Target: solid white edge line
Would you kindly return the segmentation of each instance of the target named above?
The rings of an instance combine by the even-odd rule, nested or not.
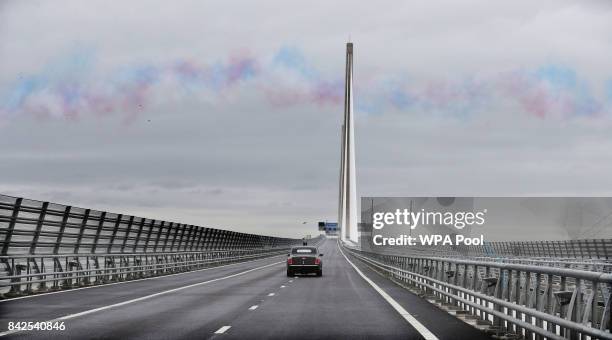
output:
[[[198,286],[207,284],[235,277],[261,269],[273,266],[284,262],[286,261],[279,261],[270,264],[254,268],[227,276],[209,280],[172,289],[156,293],[133,299],[122,302],[109,305],[73,314],[71,314],[47,321],[45,322],[54,322],[67,320],[97,312],[130,304],[135,302],[139,302],[145,300],[155,297],[171,293]],[[13,330],[0,333],[0,337],[7,335],[26,331],[24,330]]]
[[[252,310],[250,311],[257,309],[258,307],[258,305],[254,305],[250,307],[249,306],[249,310]]]
[[[223,326],[215,332],[213,333],[218,334],[222,334],[226,332],[227,330],[231,328],[231,326]]]
[[[344,253],[338,243],[338,248],[343,256],[346,260],[364,280],[372,286],[393,308],[413,327],[427,340],[439,340],[433,333],[417,320],[396,301],[383,290],[375,283],[364,274],[357,266],[352,263]]]
[[[62,293],[67,293],[87,289],[98,288],[120,284],[130,283],[134,282],[157,279],[168,277],[193,273],[231,266],[268,259],[272,259],[281,256],[286,256],[283,254],[273,256],[246,261],[234,263],[218,266],[200,269],[192,271],[170,274],[138,279],[104,284],[89,286],[49,292],[42,293],[0,300],[0,303],[5,302],[13,301],[23,299],[40,297]]]

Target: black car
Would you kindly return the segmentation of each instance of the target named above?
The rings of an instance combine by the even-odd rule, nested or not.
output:
[[[322,276],[322,262],[321,258],[324,254],[319,254],[317,247],[305,246],[301,246],[297,247],[293,247],[288,255],[287,264],[287,276],[293,276],[298,273],[306,274],[309,273],[314,273],[318,276]]]

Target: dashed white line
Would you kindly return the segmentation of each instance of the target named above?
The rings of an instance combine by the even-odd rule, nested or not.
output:
[[[285,285],[281,285],[280,288],[286,288],[286,286]]]
[[[293,280],[289,280],[289,283],[293,282]]]
[[[186,289],[211,283],[235,277],[261,269],[282,263],[285,261],[281,261],[254,268],[227,276],[213,279],[197,283],[160,292],[129,300],[122,302],[84,311],[79,313],[72,314],[46,321],[51,322],[62,321],[97,312],[138,302],[159,296],[179,291]],[[0,332],[0,337],[11,334],[20,332],[23,330],[12,330],[10,331]]]
[[[248,310],[252,311],[258,308],[258,305],[254,305],[248,308],[250,309]]]
[[[270,297],[275,295],[275,293],[269,293],[268,296],[270,296]]]
[[[338,243],[338,247],[341,253],[347,261],[363,279],[373,287],[394,309],[413,327],[422,335],[424,339],[429,340],[439,340],[433,333],[417,320],[409,313],[396,301],[383,290],[375,283],[371,280],[356,266],[352,263],[344,253]]]
[[[230,326],[224,326],[222,327],[215,332],[213,333],[216,334],[222,334],[224,333],[232,327]]]

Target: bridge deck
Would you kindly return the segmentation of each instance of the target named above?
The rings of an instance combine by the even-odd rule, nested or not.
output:
[[[10,334],[9,338],[73,339],[94,338],[121,338],[134,337],[150,339],[223,337],[240,339],[249,338],[383,338],[420,339],[420,334],[352,268],[340,252],[334,240],[327,240],[319,249],[325,254],[323,278],[311,277],[287,278],[285,274],[284,256],[176,275],[25,298],[0,302],[0,324],[4,330],[8,321],[45,321],[70,315],[65,321],[66,331],[34,331]],[[363,272],[440,339],[487,339],[484,334],[373,272],[365,266],[353,261]]]

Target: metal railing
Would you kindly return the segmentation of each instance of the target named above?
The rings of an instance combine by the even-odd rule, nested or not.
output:
[[[14,269],[12,274],[0,278],[0,287],[10,287],[5,297],[12,297],[21,295],[110,283],[178,273],[260,258],[286,254],[287,249],[277,249],[262,250],[239,250],[196,252],[153,253],[111,254],[81,255],[50,255],[32,256],[28,255],[6,256],[0,256],[1,261],[9,263],[9,268]]]
[[[527,339],[612,339],[611,328],[612,274],[599,272],[545,266],[465,260],[453,258],[431,257],[414,257],[373,253],[342,245],[348,253],[371,267],[457,315],[468,315],[487,327],[490,333],[507,337],[523,337]]]
[[[518,257],[538,257],[582,259],[608,259],[612,260],[612,239],[579,239],[575,240],[545,241],[515,241],[487,242],[483,245],[465,246],[455,246],[459,252],[469,255],[505,256]]]
[[[478,256],[462,255],[445,252],[428,252],[424,247],[418,251],[412,251],[408,252],[403,249],[378,249],[372,252],[391,255],[428,258],[432,257],[461,259],[475,261],[504,263],[554,267],[575,269],[582,270],[600,272],[612,273],[612,260],[603,259],[575,258],[534,257],[492,256]]]
[[[522,241],[486,242],[482,245],[473,245],[447,246],[443,245],[431,246],[421,246],[417,245],[409,248],[402,246],[382,246],[374,245],[369,234],[361,235],[360,243],[363,250],[390,255],[417,257],[437,257],[467,259],[475,261],[482,261],[534,265],[558,267],[600,272],[612,273],[612,239],[588,239],[557,241]]]
[[[221,249],[250,249],[285,246],[295,243],[299,240],[249,234],[217,229],[106,212],[0,195],[0,237],[1,255],[14,254],[59,254],[149,252],[191,251]]]
[[[210,266],[282,254],[293,245],[301,243],[302,239],[279,238],[197,226],[75,207],[8,196],[0,194],[0,262],[4,270],[0,270],[0,293],[9,296],[46,291],[50,289],[60,289],[161,275],[204,268]]]

